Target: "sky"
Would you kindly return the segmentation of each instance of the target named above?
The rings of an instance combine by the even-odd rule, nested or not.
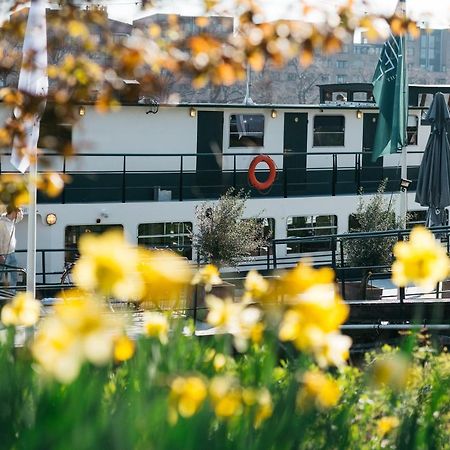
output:
[[[172,13],[186,15],[202,15],[201,0],[158,0],[159,5],[157,9],[142,12],[134,0],[101,0],[108,5],[108,13],[113,18],[131,23],[133,19],[139,18],[154,12]],[[414,19],[424,21],[432,28],[450,28],[450,0],[406,0],[407,13]],[[290,18],[295,18],[296,10],[300,0],[259,0],[269,19]],[[390,14],[395,10],[398,0],[354,0],[354,4],[363,11]],[[301,0],[308,2],[314,6],[320,5],[334,9],[339,5],[346,2],[346,0]],[[223,0],[226,10],[226,5],[229,1]]]

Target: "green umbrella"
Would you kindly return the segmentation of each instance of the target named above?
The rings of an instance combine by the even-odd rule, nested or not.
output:
[[[434,95],[433,101],[426,115],[425,119],[431,123],[431,132],[427,143],[419,170],[416,193],[416,202],[423,206],[428,206],[427,223],[428,227],[446,225],[446,221],[444,208],[450,205],[450,147],[446,129],[446,125],[450,120],[450,114],[443,94],[439,92]]]

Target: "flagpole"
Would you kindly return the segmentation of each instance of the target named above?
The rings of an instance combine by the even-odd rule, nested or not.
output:
[[[407,188],[400,187],[400,216],[401,226],[406,229],[407,205]],[[407,162],[407,137],[406,135],[405,144],[402,148],[401,157],[401,179],[408,180],[407,173],[408,169]],[[407,41],[405,34],[403,45],[402,56],[403,60],[403,64],[404,70],[407,70],[407,47],[406,49]],[[400,0],[399,5],[401,14],[405,17],[406,15],[406,0]],[[407,98],[408,83],[403,83],[403,98]],[[409,100],[406,105],[407,111],[406,116],[406,120],[405,129],[407,129],[409,106]]]
[[[29,198],[28,219],[27,259],[27,265],[26,269],[27,277],[26,291],[35,298],[36,290],[36,214],[36,197],[37,191],[36,187],[37,173],[37,153],[35,159],[30,162],[28,185]]]

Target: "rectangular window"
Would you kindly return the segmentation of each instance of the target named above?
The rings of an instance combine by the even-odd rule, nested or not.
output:
[[[345,75],[336,75],[336,82],[339,83],[345,83],[347,78],[347,76]]]
[[[347,68],[347,61],[345,60],[337,60],[336,63],[336,67],[339,68]]]
[[[417,145],[418,143],[418,117],[414,115],[410,115],[408,116],[407,129],[407,145]]]
[[[427,214],[427,210],[417,210],[413,211],[408,211],[406,217],[406,228],[410,229],[417,225],[425,225],[426,221]],[[448,223],[449,215],[449,213],[447,209],[444,210],[446,223]]]
[[[230,115],[230,142],[229,147],[262,147],[264,144],[264,115],[260,114],[255,115],[243,114],[238,115]]]
[[[410,229],[417,225],[425,225],[427,210],[417,210],[415,211],[408,211],[407,215],[406,216],[406,228]]]
[[[345,122],[344,116],[322,116],[314,116],[314,125],[313,146],[319,147],[324,146],[344,146]]]
[[[155,223],[139,224],[138,229],[138,245],[139,245],[149,248],[165,248],[170,249],[187,258],[192,260],[192,235],[191,237],[192,226],[192,222],[164,222],[162,223]]]
[[[368,93],[366,92],[354,92],[353,95],[353,101],[358,102],[366,102],[368,99]]]
[[[114,229],[118,229],[123,231],[123,225],[119,224],[95,224],[93,225],[74,225],[66,226],[65,231],[65,262],[72,262],[77,259],[78,247],[79,240],[82,235],[89,233],[97,234],[102,234],[107,231]]]
[[[325,236],[337,234],[337,216],[333,215],[323,215],[319,216],[309,216],[289,217],[287,221],[287,238],[296,237],[311,238],[311,240],[305,239],[305,241],[288,243],[287,246],[287,253],[302,253],[313,252],[330,251],[332,248],[332,244],[331,239],[318,240],[314,237],[321,236]]]

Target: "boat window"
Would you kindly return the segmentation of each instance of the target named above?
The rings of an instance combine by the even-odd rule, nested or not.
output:
[[[119,224],[96,224],[94,225],[74,225],[66,226],[65,231],[65,262],[72,262],[76,260],[78,256],[78,243],[81,236],[87,233],[101,234],[112,229],[118,229],[123,231],[123,225]]]
[[[138,244],[148,248],[159,249],[163,248],[170,249],[187,258],[192,260],[192,238],[191,234],[192,230],[192,222],[161,222],[159,223],[153,223],[139,224],[138,229]]]
[[[425,225],[426,221],[427,214],[427,210],[410,210],[412,211],[408,211],[406,218],[406,228],[410,229],[417,225]],[[446,223],[448,223],[449,219],[449,212],[446,208],[445,213]]]
[[[414,211],[408,211],[407,215],[406,216],[406,228],[410,229],[417,225],[425,225],[427,210],[416,210]]]
[[[345,122],[344,116],[329,116],[322,115],[314,117],[314,127],[313,146],[344,146]]]
[[[230,115],[230,132],[229,147],[262,147],[264,144],[264,115],[260,114],[253,115],[247,114],[242,114],[238,115]]]
[[[264,237],[267,239],[274,238],[275,236],[275,219],[273,218],[260,218],[259,217],[258,222],[263,224]],[[251,254],[251,256],[258,256],[267,255],[269,248],[270,247],[266,246],[260,248]]]
[[[407,145],[417,145],[418,143],[418,117],[414,115],[409,115],[408,117],[407,130]]]
[[[62,119],[58,114],[54,107],[50,105],[46,108],[44,113],[40,122],[40,129],[39,138],[37,146],[45,150],[51,150],[63,154],[72,154],[72,125],[68,123],[63,123]]]
[[[312,216],[308,216],[288,217],[287,222],[287,238],[302,237],[309,237],[312,239],[301,242],[294,243],[288,243],[287,248],[287,253],[302,253],[311,252],[330,251],[332,248],[332,244],[331,239],[317,240],[316,237],[321,236],[329,236],[337,233],[337,215],[316,215]]]

